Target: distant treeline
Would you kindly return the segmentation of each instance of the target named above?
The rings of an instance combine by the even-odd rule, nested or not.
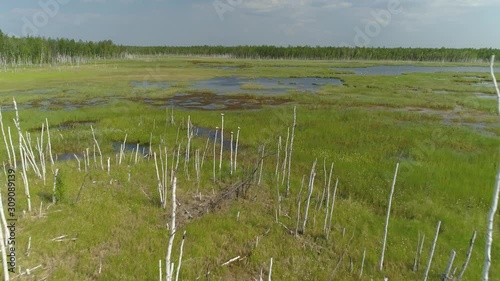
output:
[[[19,38],[6,36],[0,29],[0,65],[13,64],[34,64],[78,62],[83,60],[103,58],[122,58],[134,55],[220,56],[236,58],[287,59],[319,59],[326,60],[330,59],[349,60],[398,60],[421,61],[470,62],[487,62],[493,53],[500,57],[500,50],[489,48],[475,49],[471,48],[463,49],[439,48],[383,48],[361,47],[321,47],[299,46],[280,47],[274,46],[236,46],[232,47],[218,46],[196,46],[182,47],[160,46],[149,47],[116,45],[110,40],[96,42],[88,41],[76,41],[72,39],[50,39],[39,37],[25,37]]]
[[[7,36],[0,29],[0,65],[11,64],[21,65],[47,63],[65,63],[97,58],[109,58],[118,56],[124,52],[125,47],[116,45],[110,40],[95,42],[90,41],[86,42],[82,41],[77,41],[70,39],[50,39],[39,37],[24,37],[20,38]]]
[[[192,46],[190,47],[127,47],[128,52],[136,54],[153,54],[190,55],[213,56],[225,56],[237,58],[287,59],[319,59],[326,60],[330,59],[349,60],[395,60],[428,61],[467,62],[488,61],[492,54],[500,55],[500,50],[489,48],[475,49],[471,48],[463,49],[439,48],[400,48],[346,47],[321,47],[299,46],[280,47],[274,46],[237,46],[233,47],[215,46]]]

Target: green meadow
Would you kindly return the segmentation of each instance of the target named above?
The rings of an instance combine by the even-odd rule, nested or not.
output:
[[[46,181],[38,177],[31,165],[28,173],[32,210],[28,211],[20,164],[16,168],[17,204],[16,255],[18,280],[158,280],[161,259],[163,279],[172,218],[172,176],[177,177],[176,230],[171,260],[177,272],[182,236],[186,232],[179,280],[256,280],[269,278],[272,257],[272,280],[410,280],[423,280],[438,222],[442,221],[428,280],[441,280],[452,250],[457,251],[451,273],[456,277],[462,269],[473,232],[478,231],[469,264],[461,280],[478,280],[483,268],[487,214],[491,204],[499,156],[500,126],[494,90],[489,73],[411,73],[399,75],[355,75],[351,71],[331,68],[385,65],[451,66],[453,64],[374,61],[253,60],[191,57],[150,57],[122,60],[99,60],[86,64],[5,68],[0,74],[0,101],[5,132],[9,126],[19,163],[19,138],[14,123],[13,97],[18,105],[21,130],[31,141],[38,167],[46,164]],[[306,78],[339,78],[343,85],[319,84],[312,90],[299,91],[291,84],[281,93],[263,93],[270,87],[259,82],[262,78],[286,79]],[[239,90],[220,93],[216,90],[194,87],[200,80],[237,76],[255,81],[242,83]],[[490,280],[500,280],[500,219],[496,215]],[[397,162],[400,164],[392,202],[383,271],[379,267],[389,195]],[[54,164],[50,162],[46,126],[41,158],[35,147],[48,120]],[[287,195],[288,160],[284,158],[293,127],[294,107],[296,118]],[[316,163],[306,228],[302,232],[312,165]],[[232,131],[234,144],[239,129],[237,165],[232,173],[230,141]],[[166,209],[161,206],[154,154],[166,192]],[[220,113],[224,113],[224,147],[213,139],[214,128],[223,126]],[[413,267],[419,241],[425,236],[418,268]],[[57,184],[58,200],[52,205],[55,169],[59,169]],[[0,144],[0,159],[9,169],[7,149]],[[331,211],[333,189],[338,178],[333,215],[324,219]],[[101,150],[103,166],[93,138],[91,125]],[[2,191],[4,209],[8,200],[5,187]],[[127,145],[122,156],[118,149],[124,141]],[[328,176],[333,162],[331,184]],[[135,152],[136,144],[145,151]],[[87,168],[83,155],[89,155]]]

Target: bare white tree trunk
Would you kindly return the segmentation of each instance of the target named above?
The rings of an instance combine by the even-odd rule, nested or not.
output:
[[[125,149],[126,145],[126,142],[128,134],[126,134],[122,145],[120,149],[119,163],[117,164],[121,165],[122,159],[124,156]]]
[[[12,139],[10,127],[9,125],[8,128],[9,141],[12,151],[13,163],[14,169],[17,169],[17,163],[15,150],[14,145]]]
[[[136,148],[135,155],[134,164],[137,164],[138,162],[138,153],[140,148],[139,143],[136,144]]]
[[[154,152],[153,155],[155,164],[155,168],[157,177],[157,186],[159,193],[160,201],[163,208],[166,208],[166,203],[164,199],[163,189],[162,180],[161,182],[159,171],[157,157],[156,152]],[[163,161],[161,161],[162,163],[163,166]],[[161,156],[161,151],[160,154]]]
[[[44,137],[45,125],[42,121],[42,126],[40,140],[40,160],[42,164],[44,179],[44,185],[45,183],[46,165],[45,153],[43,152],[44,142]]]
[[[275,174],[277,178],[278,181],[279,179],[279,170],[280,156],[282,141],[282,139],[280,135],[278,140],[277,155],[277,161],[275,169]]]
[[[497,174],[492,201],[492,205],[489,212],[488,217],[486,238],[485,257],[482,276],[482,280],[485,281],[489,280],[489,271],[491,264],[491,251],[493,240],[494,220],[495,216],[498,206],[498,202],[500,194],[500,166]],[[491,74],[494,84],[497,95],[498,101],[498,113],[500,116],[500,93],[494,72],[494,62],[495,58],[494,54],[491,58],[491,62],[490,66]]]
[[[30,164],[34,171],[36,175],[40,178],[42,178],[42,175],[36,163],[36,158],[33,150],[31,144],[31,137],[29,133],[26,133],[26,138],[22,137],[23,144],[26,154],[25,153],[26,158],[26,162]],[[28,171],[29,167],[27,167]]]
[[[190,115],[188,115],[187,128],[187,145],[186,150],[185,163],[189,163],[190,157],[190,145],[192,136],[191,127]]]
[[[498,108],[498,113],[500,116],[500,92],[496,78],[494,71],[494,67],[495,55],[492,55],[490,63],[490,73],[493,81],[497,96]]]
[[[3,229],[5,237],[4,238],[5,245],[8,245],[8,240],[10,232],[8,228],[8,226],[4,211],[3,207],[4,206],[0,205],[0,215],[2,224],[3,224]],[[2,200],[1,197],[1,191],[0,194],[0,201]],[[7,187],[9,187],[8,184],[7,182]],[[2,226],[0,226],[1,229],[2,227]],[[0,202],[3,203],[3,202],[4,201]]]
[[[476,231],[474,231],[473,235],[470,242],[469,248],[467,254],[466,259],[458,276],[456,277],[457,281],[460,281],[462,278],[464,274],[470,260],[474,244],[476,237]]]
[[[442,275],[442,280],[446,281],[451,279],[450,273],[453,265],[454,260],[456,256],[456,253],[453,249],[450,254],[450,257],[446,268],[443,274]]]
[[[297,218],[295,231],[295,235],[298,236],[299,225],[300,221],[300,217],[301,203],[299,199],[298,203],[297,212]]]
[[[87,164],[85,151],[83,151],[83,155],[84,169],[86,173],[87,171]]]
[[[329,221],[326,233],[326,238],[328,241],[330,231],[331,229],[331,225],[332,221],[333,213],[335,202],[337,190],[339,182],[339,179],[337,178],[333,193],[332,198],[332,203],[330,208]]]
[[[240,127],[238,127],[238,129],[236,137],[235,151],[234,162],[234,170],[236,170],[237,166],[237,161],[238,149],[239,141]]]
[[[327,230],[327,226],[329,209],[330,195],[331,179],[333,171],[334,163],[332,162],[328,180],[326,195],[327,199],[325,210],[324,230],[325,234],[326,234]]]
[[[1,112],[1,107],[0,110],[0,123],[3,137],[7,152],[9,160],[9,164],[12,168],[13,164],[13,162],[12,162],[10,150],[7,141],[7,139],[4,128],[2,115]]]
[[[168,186],[167,181],[169,178],[168,170],[169,172],[168,165],[168,151],[167,147],[164,148],[165,158],[165,168],[164,175],[163,186],[164,202],[167,202],[168,195],[167,192],[167,188]],[[165,207],[166,209],[166,206]]]
[[[170,121],[173,126],[175,124],[174,117],[174,106],[172,103],[171,115],[171,119]]]
[[[271,281],[272,280],[271,276],[272,278],[272,269],[273,263],[273,259],[271,256],[270,263],[269,272],[268,281]]]
[[[195,161],[194,165],[195,169],[197,184],[197,189],[196,194],[198,194],[200,183],[200,156],[199,149],[196,149],[195,154]]]
[[[207,137],[207,140],[205,148],[203,154],[201,161],[200,168],[203,168],[204,161],[206,156],[206,152],[207,154],[210,138],[211,137]],[[235,158],[236,160],[236,157]]]
[[[361,267],[359,276],[360,280],[363,274],[364,265],[365,261],[366,253],[366,249],[365,247],[363,254]]]
[[[50,135],[50,130],[48,120],[46,117],[46,123],[47,135],[48,141],[47,146],[48,144],[48,150],[51,162],[51,171],[54,172],[54,160],[52,152],[51,140]]]
[[[86,154],[87,156],[86,160],[87,158],[87,165],[90,170],[90,150],[87,146],[86,150]]]
[[[223,149],[224,143],[223,145],[224,137],[224,113],[221,113],[221,122],[222,120],[221,129],[221,142],[220,155],[219,168],[219,172],[221,172],[222,166],[223,153]]]
[[[176,193],[177,177],[174,176],[173,180],[172,191],[172,209],[170,231],[170,237],[167,251],[166,260],[166,281],[172,281],[173,275],[173,271],[171,267],[171,260],[172,248],[175,236],[176,230],[175,219],[176,221],[176,209],[177,205],[176,198]]]
[[[420,231],[418,234],[417,246],[416,249],[416,253],[413,266],[413,270],[414,272],[418,271],[420,259],[421,253],[423,248],[423,244],[425,239],[425,235],[424,234],[421,241],[420,236]]]
[[[313,191],[314,184],[315,170],[317,160],[315,160],[312,167],[309,180],[309,185],[307,202],[306,207],[303,224],[302,227],[302,233],[305,233],[305,229],[307,222],[308,215],[309,211],[310,201]]]
[[[186,231],[185,230],[182,237],[182,241],[180,247],[180,251],[179,260],[176,273],[176,277],[175,280],[178,281],[179,279],[179,275],[182,262],[183,250],[183,248],[185,240],[186,235]]]
[[[233,131],[231,131],[230,136],[230,173],[232,176],[233,170]]]
[[[109,176],[110,172],[110,157],[108,157],[107,160],[107,173]],[[79,164],[79,171],[80,169],[80,162]]]
[[[163,281],[162,270],[162,261],[160,258],[159,263],[159,281]]]
[[[10,280],[8,270],[7,258],[7,254],[5,244],[6,246],[5,240],[6,242],[7,237],[4,237],[4,235],[3,231],[0,231],[0,245],[2,264],[3,268],[4,278],[5,281],[9,281]],[[3,200],[2,202],[1,191],[0,194],[0,210],[2,217],[4,217]],[[0,228],[7,226],[5,225]]]
[[[291,164],[293,148],[293,143],[295,134],[296,120],[296,107],[294,107],[294,116],[292,128],[292,133],[290,143],[290,149],[288,157],[288,173],[287,177],[286,196],[288,197],[290,185],[291,168]]]
[[[52,199],[52,203],[55,204],[56,202],[56,193],[57,179],[59,171],[59,169],[56,169],[55,172],[54,177],[53,190]]]
[[[285,147],[285,151],[284,160],[282,166],[282,183],[280,184],[284,184],[284,182],[286,175],[286,167],[288,156],[288,150],[290,135],[290,129],[288,126],[287,131],[287,137]]]
[[[152,149],[152,145],[153,135],[151,131],[150,133],[150,139],[149,143],[148,156],[148,161],[151,157]]]
[[[215,183],[216,179],[216,147],[218,132],[219,128],[217,126],[216,128],[214,140],[213,158],[213,180]]]
[[[379,270],[382,271],[383,269],[384,257],[385,253],[388,230],[389,221],[391,208],[393,195],[399,167],[399,163],[397,163],[394,175],[390,193],[388,206],[386,218],[384,234],[382,249],[381,257],[380,259]]]
[[[30,195],[29,184],[27,174],[26,159],[24,155],[25,155],[25,150],[23,146],[23,137],[21,129],[20,124],[17,106],[15,99],[13,99],[14,106],[16,115],[16,117],[14,120],[15,125],[18,131],[19,139],[19,147],[21,160],[22,170],[22,175],[23,181],[25,188],[25,192],[27,200],[28,206],[28,212],[31,212],[31,199]]]
[[[42,174],[44,185],[45,187],[46,183],[46,165],[44,149],[43,150],[44,144],[43,145],[44,137],[44,123],[42,123],[41,136],[39,139],[37,136],[37,149],[39,153],[40,162],[41,166]]]
[[[94,141],[97,147],[99,153],[100,159],[100,161],[101,169],[104,170],[103,159],[102,153],[98,142],[95,136],[95,133],[92,125],[91,124],[91,129]]]
[[[425,281],[427,280],[430,269],[432,262],[433,257],[439,234],[440,227],[441,225],[441,221],[439,221],[437,226],[436,231],[433,242],[431,250],[428,261],[427,267],[425,272],[424,275],[423,281]]]
[[[260,186],[262,178],[263,169],[263,165],[265,152],[265,145],[263,145],[262,148],[262,153],[260,161],[260,169],[258,181],[258,185]]]
[[[498,202],[500,190],[500,166],[496,178],[494,193],[492,201],[492,205],[489,212],[488,216],[487,229],[486,237],[485,258],[484,265],[483,269],[482,280],[485,281],[489,280],[489,271],[491,264],[491,251],[493,239],[494,222],[494,218],[498,207]]]
[[[30,256],[31,248],[31,241],[32,239],[30,235],[28,242],[26,253],[26,256],[30,257],[28,256]]]

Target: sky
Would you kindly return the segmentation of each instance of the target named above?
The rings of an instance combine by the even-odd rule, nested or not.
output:
[[[329,46],[410,47],[500,48],[500,0],[359,0],[355,1],[339,0],[18,0],[0,2],[0,28],[4,33],[18,37],[29,35],[56,38],[69,38],[87,41],[112,40],[116,44],[145,46],[234,45],[267,45],[286,46],[290,45]]]

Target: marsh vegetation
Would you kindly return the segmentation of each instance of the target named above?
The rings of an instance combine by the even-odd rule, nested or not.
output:
[[[488,73],[472,70],[466,72],[406,73],[399,75],[358,75],[341,67],[366,67],[367,61],[276,61],[156,56],[122,60],[101,60],[86,64],[20,68],[2,73],[0,98],[4,125],[17,141],[12,96],[16,98],[23,135],[28,131],[34,148],[46,122],[50,125],[51,149],[54,155],[62,155],[51,166],[48,153],[37,154],[27,173],[30,184],[32,211],[28,212],[20,175],[18,179],[18,273],[23,278],[59,280],[158,280],[160,259],[164,263],[171,232],[173,178],[176,178],[176,235],[172,247],[172,261],[178,269],[180,245],[184,243],[179,280],[251,280],[270,275],[276,280],[379,280],[422,280],[438,224],[438,237],[429,271],[429,280],[438,280],[445,271],[452,249],[457,253],[451,274],[457,276],[466,258],[471,237],[476,230],[478,235],[462,280],[475,280],[481,275],[487,214],[491,200],[500,136],[499,117]],[[379,268],[391,187],[397,162],[399,169],[393,191],[382,272]],[[33,165],[41,167],[43,160],[46,164],[46,182],[36,174]],[[493,243],[493,265],[500,261],[500,245]],[[7,149],[1,147],[0,156],[8,167]],[[492,266],[490,276],[500,276],[500,267]],[[53,186],[57,188],[57,202],[52,204]],[[494,239],[500,240],[499,231],[494,231]],[[382,65],[386,63],[371,61],[369,65]],[[42,151],[48,150],[46,139]]]

